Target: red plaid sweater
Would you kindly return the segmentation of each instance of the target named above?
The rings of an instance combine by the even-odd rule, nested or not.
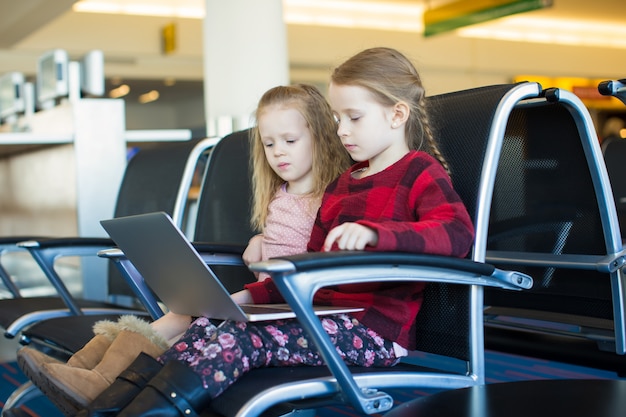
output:
[[[328,231],[345,222],[356,222],[372,228],[378,232],[378,245],[367,250],[423,253],[462,257],[467,254],[473,241],[473,227],[468,213],[452,186],[449,177],[441,165],[425,152],[411,151],[399,161],[383,171],[361,179],[353,179],[352,173],[367,166],[367,162],[358,163],[328,186],[312,232],[308,247],[308,251],[320,251]],[[317,292],[314,298],[316,303],[334,305],[358,305],[364,307],[364,311],[353,314],[358,320],[384,337],[410,349],[414,348],[416,337],[414,321],[422,303],[423,283],[379,283],[345,285],[326,288]],[[247,285],[256,303],[282,302],[282,298],[270,278],[262,282]]]

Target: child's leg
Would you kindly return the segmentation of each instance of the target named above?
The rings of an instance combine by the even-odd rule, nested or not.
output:
[[[79,368],[71,365],[58,362],[41,363],[37,368],[33,363],[33,372],[24,372],[30,374],[30,378],[34,385],[41,389],[48,397],[53,399],[56,405],[70,414],[74,414],[79,408],[86,405],[92,401],[114,381],[118,375],[130,365],[141,352],[153,357],[157,357],[169,348],[168,341],[155,331],[149,323],[137,317],[130,315],[125,315],[118,320],[119,332],[104,351],[98,363],[91,369]]]
[[[99,322],[94,328],[95,337],[65,364],[32,348],[25,347],[17,354],[20,367],[36,386],[49,392],[57,399],[56,405],[63,409],[75,411],[79,407],[85,405],[94,399],[115,380],[119,373],[132,363],[142,351],[155,358],[178,340],[191,323],[191,317],[169,312],[157,320],[151,323],[130,315],[121,317],[117,322]]]
[[[227,321],[217,326],[206,318],[198,318],[189,328],[185,335],[171,348],[157,359],[165,365],[154,375],[151,366],[149,372],[152,379],[141,387],[136,384],[111,385],[94,403],[91,411],[97,414],[98,410],[114,411],[118,417],[132,417],[140,415],[179,416],[180,405],[185,404],[190,414],[198,413],[230,385],[250,369],[268,366],[289,366],[304,365],[321,366],[323,362],[316,350],[312,348],[305,333],[297,320],[287,320],[257,323],[242,323]],[[323,325],[347,363],[368,366],[390,366],[396,363],[392,342],[383,339],[346,314],[323,318]]]
[[[319,366],[323,365],[323,361],[317,350],[313,348],[306,334],[297,320],[284,320],[268,322],[246,323],[227,321],[217,327],[203,317],[194,322],[185,335],[158,359],[163,363],[173,360],[184,362],[203,380],[203,384],[211,393],[213,399],[250,369],[268,366],[295,366],[300,365]],[[347,315],[336,315],[323,318],[323,327],[330,336],[343,358],[348,364],[366,366],[391,366],[397,363],[392,342],[385,340]]]
[[[167,340],[169,341],[170,346],[185,332],[191,323],[191,317],[186,315],[182,315],[171,312],[169,312],[151,323],[153,329]]]

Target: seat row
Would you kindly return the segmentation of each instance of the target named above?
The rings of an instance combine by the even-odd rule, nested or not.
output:
[[[310,253],[253,264],[251,270],[269,273],[322,353],[328,367],[287,369],[271,368],[251,371],[214,401],[205,415],[244,416],[293,414],[336,403],[346,403],[365,414],[385,412],[395,404],[388,390],[430,387],[451,389],[484,384],[484,346],[510,350],[507,341],[549,337],[552,350],[562,349],[561,341],[580,340],[609,356],[616,370],[624,362],[625,344],[623,267],[624,253],[609,179],[591,117],[582,102],[569,91],[547,88],[531,81],[514,84],[487,86],[428,97],[432,123],[442,151],[451,168],[453,184],[473,218],[476,234],[472,252],[467,259],[393,253]],[[184,169],[161,170],[178,184],[167,190],[158,187],[152,194],[169,194],[179,205],[158,203],[150,195],[139,197],[147,203],[138,212],[165,211],[180,219],[180,202],[185,199],[189,181],[182,173],[197,163],[200,154],[207,155],[192,240],[230,291],[235,291],[252,278],[249,270],[241,268],[240,255],[252,232],[248,225],[250,197],[247,130],[210,142],[203,141],[180,146]],[[327,285],[390,280],[427,282],[424,306],[415,323],[418,330],[417,350],[395,367],[383,369],[346,367],[311,309],[312,293]],[[54,307],[57,317],[35,316],[21,322],[1,323],[14,336],[21,333],[22,341],[63,357],[75,352],[91,337],[90,326],[105,310],[85,309],[61,286],[57,287],[66,307]],[[108,283],[111,295],[122,290],[140,301],[141,313],[154,319],[163,313],[162,307],[129,261],[114,246],[114,242],[100,240],[83,252],[109,259],[122,276]],[[17,390],[5,404],[5,410],[20,406],[36,394],[28,384]],[[33,253],[44,249],[46,240],[20,245]],[[432,355],[449,358],[453,366],[438,369]],[[545,343],[527,348],[536,356],[545,355]],[[0,320],[4,303],[20,299],[16,292],[14,300],[0,300]],[[130,177],[134,160],[130,161],[126,175]],[[48,264],[61,254],[47,255]],[[138,214],[116,211],[115,216]],[[125,309],[112,312],[117,315],[129,312]],[[167,160],[175,159],[171,148]]]

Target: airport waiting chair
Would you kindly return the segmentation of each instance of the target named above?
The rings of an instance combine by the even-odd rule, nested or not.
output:
[[[229,135],[218,141],[209,153],[202,179],[193,222],[193,231],[187,234],[194,240],[194,245],[230,292],[238,291],[247,283],[253,281],[254,277],[242,263],[241,257],[249,239],[254,235],[250,223],[251,188],[249,171],[248,130]],[[94,336],[91,329],[95,321],[106,317],[98,315],[86,317],[82,316],[63,317],[39,322],[23,331],[21,340],[23,344],[35,344],[56,352],[56,356],[67,356],[78,350]],[[111,260],[123,278],[125,284],[154,320],[165,313],[159,300],[145,283],[141,275],[118,248],[108,248],[99,252],[100,257]]]
[[[181,228],[186,220],[187,201],[197,167],[216,143],[217,139],[203,139],[179,143],[163,144],[141,150],[130,160],[126,169],[119,196],[115,214],[122,215],[137,214],[157,210],[167,211]],[[83,300],[71,299],[81,309],[79,314],[73,315],[61,299],[46,300],[41,298],[24,299],[23,311],[29,311],[30,301],[34,301],[35,305],[27,320],[18,321],[8,326],[13,336],[21,332],[20,343],[39,349],[60,359],[66,359],[93,337],[92,327],[96,321],[106,319],[115,320],[122,314],[138,314],[150,319],[160,316],[155,311],[139,308],[121,308],[114,304],[112,309],[100,306],[99,311],[85,310]],[[28,381],[14,391],[6,402],[3,410],[14,409],[42,394]],[[115,267],[110,267],[108,275],[109,294],[134,295]],[[74,246],[83,245],[82,238],[68,238],[42,242],[55,244],[54,248],[62,257],[67,253],[75,254]],[[99,249],[115,247],[110,239],[96,239],[87,239],[86,244],[80,247],[81,253],[95,257]],[[1,300],[0,305],[0,314],[6,302],[16,303],[12,300]],[[52,310],[42,310],[41,301],[45,307],[54,306]],[[64,245],[69,244],[69,251],[64,251]]]
[[[230,292],[238,291],[247,283],[255,280],[254,276],[242,262],[241,257],[248,241],[254,235],[250,223],[251,190],[249,169],[248,130],[231,134],[213,143],[205,165],[193,221],[189,222],[195,225],[189,236],[199,240],[194,245]],[[61,359],[66,359],[86,344],[93,336],[92,327],[96,321],[104,319],[116,319],[117,315],[83,315],[51,318],[39,321],[22,331],[21,343],[37,348]],[[159,318],[163,313],[162,306],[136,270],[119,249],[109,248],[102,251],[100,255],[114,263],[134,295],[150,314],[152,318]],[[29,382],[15,390],[6,402],[4,410],[15,409],[42,394]]]
[[[0,300],[0,324],[5,330],[5,337],[13,338],[25,328],[41,320],[70,315],[121,314],[132,312],[146,315],[145,310],[133,306],[121,305],[117,303],[87,300],[72,295],[55,269],[55,262],[59,257],[72,256],[96,256],[99,250],[114,247],[113,242],[108,238],[95,238],[80,237],[31,240],[18,244],[29,251],[58,293],[58,297],[23,297]],[[180,222],[182,217],[196,161],[200,154],[215,142],[211,138],[180,143],[169,143],[143,149],[130,160],[124,174],[115,208],[115,216],[122,216],[160,210],[170,213]],[[130,294],[129,289],[120,283],[121,279],[115,268],[109,268],[108,279],[108,296]]]
[[[486,344],[488,348],[615,371],[619,374],[626,373],[625,284],[623,273],[624,252],[614,199],[596,132],[588,110],[574,94],[565,90],[547,89],[542,100],[535,100],[519,106],[511,114],[508,120],[494,188],[486,260],[503,268],[513,268],[533,276],[535,284],[532,290],[517,294],[490,289],[485,292]]]
[[[244,416],[301,414],[311,409],[347,399],[357,410],[367,413],[383,412],[392,407],[393,399],[379,389],[430,387],[452,389],[485,383],[484,374],[483,319],[482,286],[494,286],[515,290],[527,289],[532,286],[532,278],[524,274],[498,269],[484,262],[491,194],[498,156],[503,136],[506,118],[521,100],[538,97],[542,90],[536,82],[473,89],[428,98],[432,114],[432,121],[444,155],[451,166],[453,182],[476,224],[476,236],[471,256],[467,259],[401,253],[345,252],[306,254],[267,261],[254,265],[252,270],[265,271],[273,275],[281,291],[321,350],[329,367],[258,368],[248,373],[211,403],[211,407],[202,414],[206,416]],[[385,369],[347,367],[334,354],[335,350],[320,326],[320,321],[307,308],[315,291],[324,285],[381,279],[403,281],[411,280],[430,281],[422,310],[417,319],[419,350],[396,367]],[[222,207],[216,220],[237,225],[248,221]],[[232,185],[228,191],[241,195],[231,197],[240,203],[247,201],[249,191]],[[227,162],[226,154],[210,162],[209,166],[221,158],[224,165],[240,175],[245,165]],[[453,366],[429,361],[425,353],[432,353],[453,361]],[[229,226],[220,240],[228,242]]]
[[[426,387],[450,389],[484,384],[483,310],[482,286],[494,286],[515,290],[528,289],[532,284],[532,278],[525,274],[497,269],[484,262],[492,187],[506,120],[509,114],[520,101],[539,97],[542,89],[536,82],[485,87],[429,97],[432,122],[443,153],[451,167],[453,182],[476,224],[476,235],[472,253],[468,259],[401,253],[351,252],[313,253],[275,259],[251,265],[251,270],[271,273],[281,292],[321,351],[328,367],[263,368],[249,372],[213,401],[203,416],[270,416],[303,413],[313,408],[339,403],[352,405],[357,411],[369,414],[384,412],[393,406],[393,398],[380,390]],[[322,286],[376,280],[429,281],[423,307],[416,322],[419,349],[395,367],[386,369],[347,367],[339,357],[310,307],[314,293]],[[430,360],[430,353],[449,360],[455,365]]]
[[[22,291],[12,276],[9,270],[6,269],[2,262],[2,256],[18,252],[26,252],[23,249],[16,246],[19,242],[31,239],[41,239],[44,237],[38,236],[6,236],[0,238],[0,280],[6,291],[6,296],[2,298],[19,298],[23,296]]]
[[[625,79],[613,80],[609,80],[603,81],[598,84],[598,90],[601,95],[617,97],[616,98],[626,105],[626,77]]]
[[[194,231],[190,237],[194,246],[231,293],[242,289],[245,284],[254,280],[253,275],[243,265],[241,258],[249,240],[255,234],[250,225],[252,192],[250,180],[249,161],[250,157],[249,146],[249,129],[227,135],[218,142],[212,150],[208,159],[198,200]],[[145,283],[141,275],[118,248],[100,251],[99,256],[110,259],[115,264],[142,304],[150,311],[161,308],[153,293]]]
[[[251,371],[215,400],[203,416],[246,416],[299,414],[340,400],[343,393],[352,399],[350,388],[357,384],[357,395],[366,396],[365,403],[352,402],[358,409],[369,413],[386,411],[393,403],[390,397],[374,390],[383,388],[424,387],[457,388],[484,383],[484,355],[482,339],[482,285],[493,285],[516,290],[531,287],[532,279],[527,275],[497,269],[484,263],[491,190],[496,165],[491,161],[497,157],[504,130],[502,122],[520,100],[540,95],[540,85],[533,83],[488,87],[441,95],[428,98],[433,112],[432,123],[441,142],[442,151],[452,168],[453,181],[477,226],[476,238],[471,257],[466,259],[395,253],[350,253],[310,254],[259,264],[257,268],[267,267],[279,283],[291,281],[291,277],[302,277],[301,268],[307,269],[304,275],[312,278],[313,288],[307,289],[313,294],[321,277],[336,278],[338,270],[345,279],[425,280],[434,282],[427,287],[426,301],[417,321],[420,352],[414,352],[411,358],[391,369],[351,368],[356,382],[344,389],[346,377],[328,350],[333,350],[315,328],[319,321],[298,308],[291,293],[281,289],[320,346],[331,369],[324,367],[268,368]],[[234,244],[246,242],[251,235],[249,231],[238,238],[230,238],[234,228],[248,227],[249,184],[233,182],[243,174],[248,177],[246,159],[231,160],[229,156],[242,154],[241,148],[233,147],[230,152],[218,155],[219,146],[236,140],[236,134],[222,140],[215,148],[208,166],[218,170],[212,175],[225,180],[227,196],[222,200],[217,197],[203,200],[213,205],[212,209],[199,208],[198,221],[203,220],[222,228],[211,239]],[[454,361],[454,369],[437,369],[437,364],[423,359],[423,352],[435,353]],[[287,262],[298,270],[277,272],[273,265],[277,262],[280,270]],[[317,272],[312,269],[318,257],[327,268]],[[204,186],[217,183],[205,180]],[[201,215],[206,210],[216,215]],[[234,211],[244,206],[244,213]],[[247,146],[247,141],[240,141],[240,145]],[[353,260],[357,265],[342,262]],[[205,261],[213,256],[207,253]]]

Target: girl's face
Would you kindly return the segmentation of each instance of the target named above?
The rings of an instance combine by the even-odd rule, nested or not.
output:
[[[346,85],[339,85],[331,83],[329,89],[329,100],[338,124],[337,132],[343,144],[354,160],[359,161],[369,160],[371,169],[381,170],[398,160],[398,154],[404,155],[406,151],[406,143],[404,139],[404,124],[395,125],[394,108],[381,105],[368,90],[360,86]]]
[[[288,192],[295,194],[305,194],[311,192],[313,188],[312,164],[313,160],[313,140],[305,119],[300,112],[295,109],[275,105],[267,108],[260,115],[258,121],[258,127],[267,160],[270,166],[278,176],[288,183]]]

